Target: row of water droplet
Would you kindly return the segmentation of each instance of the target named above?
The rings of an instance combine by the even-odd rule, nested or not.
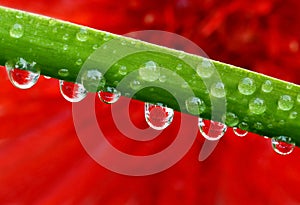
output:
[[[121,92],[114,88],[105,86],[106,81],[102,73],[95,69],[84,72],[81,77],[81,83],[76,83],[59,80],[60,92],[65,99],[71,102],[78,102],[84,99],[87,95],[88,91],[96,91],[100,88],[98,92],[99,99],[105,103],[111,104],[117,102],[121,95]],[[24,58],[20,58],[16,61],[8,61],[5,66],[11,83],[16,87],[22,89],[27,89],[36,84],[40,76],[40,71],[34,62],[27,62]],[[169,126],[172,122],[174,115],[174,110],[161,104],[157,104],[145,103],[145,108],[144,112],[146,121],[151,128],[158,130],[162,130]],[[223,123],[206,120],[199,118],[198,123],[199,130],[203,137],[209,140],[218,140],[223,137],[228,127]],[[290,137],[284,136],[278,136],[271,139],[272,146],[276,153],[283,155],[287,155],[293,151],[295,144]],[[234,127],[233,132],[238,136],[243,137],[247,135],[248,124],[244,122],[239,123],[238,117],[233,113],[227,112],[224,120],[228,125]],[[186,108],[189,113],[196,115],[198,115],[204,112],[206,108],[204,101],[197,97],[190,97],[185,102]],[[158,79],[160,75],[155,75],[157,67],[153,61],[149,61],[146,67],[139,70],[140,77],[144,80],[149,81],[153,81]],[[247,95],[252,94],[255,90],[253,87],[253,80],[249,78],[244,78],[239,84],[238,88],[241,93]],[[250,101],[249,110],[256,114],[260,114],[264,112],[266,108],[262,99],[256,98],[254,100]],[[284,95],[279,99],[278,106],[283,110],[290,110],[294,105],[290,103],[291,99],[289,95]],[[262,87],[265,93],[271,90],[271,83],[267,80]],[[60,69],[58,74],[62,76],[68,76],[68,69]],[[216,84],[216,88],[221,97],[224,97],[221,91],[225,86]],[[139,81],[133,81],[131,87],[139,87]],[[258,122],[254,125],[258,129],[262,129],[262,124]]]

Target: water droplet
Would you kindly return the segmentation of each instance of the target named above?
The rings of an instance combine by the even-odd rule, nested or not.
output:
[[[271,81],[270,80],[267,80],[262,84],[262,88],[261,86],[262,91],[268,93],[272,91],[273,90],[273,86]]]
[[[183,66],[182,64],[178,64],[176,67],[176,69],[179,70],[177,71],[182,70]]]
[[[94,44],[92,48],[95,50],[99,48],[99,45],[98,44]]]
[[[243,122],[239,123],[238,127],[242,130],[246,130],[250,127],[249,126],[247,122]]]
[[[289,84],[291,83],[287,84],[286,88],[288,89],[292,89],[293,85],[294,84]]]
[[[225,124],[218,122],[208,120],[204,120],[201,118],[199,118],[198,121],[199,130],[202,135],[205,139],[213,141],[218,140],[222,137],[223,137],[227,129],[227,127]]]
[[[137,90],[140,89],[141,85],[140,81],[136,80],[134,80],[130,82],[130,86],[133,90]]]
[[[290,113],[289,118],[292,119],[296,119],[298,114],[296,111],[294,111]]]
[[[159,77],[159,81],[162,83],[166,82],[167,78],[165,75],[162,75]],[[174,73],[173,72],[173,74],[174,74]],[[176,73],[175,72],[175,74],[176,74]]]
[[[120,66],[119,69],[119,74],[122,75],[126,75],[127,73],[127,67],[125,66]]]
[[[196,115],[198,115],[204,112],[206,108],[206,106],[204,102],[204,101],[197,97],[192,97],[188,98],[185,102],[186,108],[189,113]]]
[[[74,63],[79,66],[82,65],[83,62],[82,59],[79,59]]]
[[[231,112],[227,112],[222,119],[223,119],[224,122],[229,126],[233,127],[237,125],[239,123],[239,119],[238,119],[237,115]]]
[[[23,13],[18,12],[16,15],[16,18],[21,19],[23,18]]]
[[[103,40],[106,41],[110,40],[111,38],[110,33],[109,35],[108,33],[104,35]]]
[[[263,124],[260,122],[255,122],[254,125],[253,125],[256,130],[262,130],[263,128]]]
[[[214,72],[213,66],[212,66],[211,62],[207,59],[203,59],[203,61],[197,66],[196,71],[199,76],[203,78],[210,78]]]
[[[220,82],[216,83],[211,86],[211,95],[218,98],[222,98],[225,97],[226,94],[224,84]]]
[[[113,87],[108,87],[104,88],[105,89],[99,91],[98,93],[99,99],[103,102],[108,104],[112,104],[116,102],[117,102],[121,95],[121,92],[116,89]]]
[[[91,70],[88,70],[84,71],[81,77],[81,82],[84,87],[90,92],[95,92],[99,90],[104,89],[104,88],[106,81],[106,80],[101,72],[95,69]]]
[[[149,126],[154,129],[157,130],[162,130],[169,126],[170,125],[172,121],[174,116],[174,112],[173,109],[163,106],[160,104],[156,105],[149,103],[145,103],[144,113],[145,115],[145,119]]]
[[[260,98],[253,98],[255,99],[251,99],[249,103],[249,109],[251,113],[259,115],[260,114],[264,113],[266,110],[266,106],[264,100]]]
[[[178,58],[182,59],[186,56],[184,52],[182,51],[180,51],[178,57]]]
[[[68,45],[64,45],[63,48],[64,51],[67,51],[68,49]]]
[[[278,137],[273,137],[271,140],[272,147],[275,152],[281,155],[286,155],[291,154],[295,147],[295,143],[292,139],[292,138],[285,136],[276,136]]]
[[[256,88],[256,86],[254,80],[250,78],[246,77],[247,78],[244,78],[239,82],[238,89],[241,94],[247,95],[251,95],[255,92]]]
[[[59,69],[58,71],[58,75],[60,75],[62,77],[66,77],[70,74],[69,73],[68,69]]]
[[[30,63],[23,59],[24,58],[19,58],[16,63],[8,62],[7,61],[5,65],[8,75],[9,79],[14,86],[21,89],[26,89],[30,88],[37,83],[38,80],[40,76],[40,71],[35,65],[37,64],[34,62]]]
[[[283,95],[279,98],[278,103],[278,109],[282,110],[287,111],[291,110],[293,108],[294,102],[292,98],[290,97],[292,96],[287,95]]]
[[[17,24],[14,24],[10,30],[10,36],[14,38],[21,38],[23,35],[24,31],[22,25],[15,23]]]
[[[63,40],[67,41],[69,38],[69,34],[64,34],[63,39]]]
[[[152,82],[156,80],[160,77],[160,69],[155,62],[151,61],[147,61],[139,70],[139,74],[142,79],[149,82]]]
[[[82,41],[80,42],[84,42],[87,41],[88,37],[88,32],[85,28],[81,28],[80,30],[76,35],[77,40]]]
[[[236,127],[235,128],[234,126],[233,131],[235,134],[236,135],[240,137],[243,137],[247,135],[248,133],[248,131],[242,130]]]
[[[81,84],[59,80],[60,90],[60,91],[62,95],[67,101],[72,102],[78,102],[82,100],[86,97],[87,93],[86,89]]]

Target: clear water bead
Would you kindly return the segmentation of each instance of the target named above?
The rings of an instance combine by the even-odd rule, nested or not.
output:
[[[251,95],[255,92],[256,88],[256,86],[254,80],[250,78],[246,77],[247,78],[244,78],[239,82],[238,87],[239,92],[244,95]]]
[[[158,79],[159,79],[160,75],[160,69],[157,64],[153,61],[147,61],[139,70],[139,74],[142,79],[149,82],[152,82]]]
[[[127,67],[125,66],[120,66],[119,69],[119,74],[122,75],[126,75],[127,73]]]
[[[104,88],[106,81],[106,80],[101,72],[96,69],[90,69],[92,70],[88,70],[84,71],[81,77],[81,83],[85,88],[86,89],[90,92],[95,92]]]
[[[137,90],[141,88],[141,84],[140,81],[136,80],[132,80],[130,83],[130,87],[134,90]]]
[[[213,141],[218,140],[222,137],[223,137],[227,129],[227,127],[225,124],[218,122],[207,120],[205,120],[201,118],[198,119],[198,124],[199,130],[203,137],[208,140]]]
[[[23,27],[22,25],[15,23],[17,24],[14,24],[10,30],[10,36],[14,38],[20,38],[22,37],[24,32]]]
[[[292,109],[294,104],[294,101],[291,96],[287,95],[284,95],[280,96],[280,97],[278,101],[278,109],[286,111],[288,111]]]
[[[225,91],[225,87],[223,83],[219,82],[217,83],[216,83],[211,86],[211,90],[210,91],[211,95],[217,98],[221,98],[225,97],[226,93]]]
[[[87,41],[88,37],[88,33],[87,29],[83,28],[80,29],[80,30],[76,35],[77,40],[82,41],[80,42],[84,42]]]
[[[59,69],[58,71],[58,75],[60,75],[62,77],[66,77],[70,74],[69,73],[68,69],[66,69],[62,68],[64,69]]]
[[[273,86],[271,81],[270,80],[266,80],[262,85],[261,89],[262,89],[263,92],[268,93],[272,91],[273,90]]]
[[[266,110],[266,106],[264,100],[260,98],[253,98],[255,99],[251,99],[249,103],[249,109],[251,113],[259,115],[260,114],[264,113]]]
[[[247,135],[248,133],[248,131],[239,129],[240,128],[234,127],[233,130],[234,134],[240,137],[243,137]]]
[[[232,127],[236,126],[239,122],[239,119],[237,115],[231,112],[227,112],[223,117],[222,119],[225,123],[226,121],[226,124]]]
[[[214,72],[213,66],[212,66],[211,62],[207,59],[203,59],[203,61],[197,66],[196,71],[199,76],[203,78],[210,78]]]
[[[8,62],[7,61],[5,65],[8,76],[11,83],[16,87],[22,89],[26,89],[30,88],[37,83],[38,80],[40,76],[40,71],[35,65],[37,64],[34,62],[30,63],[23,59],[24,58],[19,58],[16,63]]]
[[[162,130],[169,126],[170,125],[172,121],[174,116],[174,112],[173,109],[163,106],[160,104],[156,105],[149,103],[145,103],[144,111],[145,119],[149,126],[154,129],[157,130]]]
[[[204,112],[206,108],[206,106],[204,102],[204,101],[197,97],[192,97],[188,98],[185,102],[186,108],[189,113],[196,115],[198,115]]]
[[[87,92],[83,85],[81,84],[59,80],[60,90],[60,91],[62,95],[67,101],[72,102],[78,102],[82,100],[86,97],[87,93]]]
[[[122,93],[113,87],[107,87],[104,89],[99,91],[98,93],[99,99],[103,102],[108,104],[112,104],[116,102],[117,102],[121,95],[121,94]]]
[[[278,137],[273,137],[271,140],[272,147],[275,152],[281,155],[286,155],[291,154],[295,147],[295,143],[292,139],[292,138],[285,136],[276,136]]]

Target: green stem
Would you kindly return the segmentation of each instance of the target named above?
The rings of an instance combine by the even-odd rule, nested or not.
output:
[[[230,126],[239,126],[244,129],[261,135],[270,137],[282,135],[291,137],[300,146],[300,135],[298,131],[300,124],[297,115],[300,111],[299,105],[300,101],[300,87],[296,85],[233,66],[201,57],[129,38],[108,33],[42,16],[3,7],[0,7],[0,38],[1,42],[0,59],[0,64],[4,66],[6,62],[20,57],[30,62],[36,62],[40,68],[42,74],[55,78],[75,82],[80,82],[81,69],[96,69],[104,73],[108,86],[116,86],[124,94],[145,102],[162,103],[173,109],[186,113],[190,113],[184,105],[186,100],[194,95],[202,100],[205,104],[205,109],[197,109],[191,114],[196,114],[201,111],[200,117],[221,121],[227,114],[226,124]],[[138,72],[140,68],[146,67],[147,61],[150,68],[158,67],[160,73],[149,73],[145,76]],[[134,86],[129,84],[137,79],[145,88],[135,90]],[[68,69],[70,75],[60,75],[59,69]],[[160,79],[152,79],[157,74]],[[238,118],[232,119],[233,113]],[[152,67],[148,62],[153,60]]]

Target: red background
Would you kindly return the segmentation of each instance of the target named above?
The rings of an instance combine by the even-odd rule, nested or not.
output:
[[[5,71],[1,68],[0,111],[0,204],[100,204],[111,205],[198,204],[300,204],[300,197],[298,186],[300,182],[300,152],[297,147],[290,156],[281,156],[272,151],[269,140],[253,134],[240,138],[234,135],[231,129],[225,135],[211,156],[203,162],[198,162],[198,155],[204,140],[199,134],[192,148],[182,160],[171,168],[161,173],[145,177],[130,177],[117,174],[107,170],[96,163],[85,152],[76,135],[72,119],[71,103],[65,101],[59,93],[58,83],[55,79],[47,80],[41,78],[36,86],[28,90],[20,90],[12,86],[8,80]],[[240,66],[299,84],[300,79],[298,72],[300,64],[299,51],[300,18],[299,14],[300,4],[298,0],[269,0],[259,1],[247,0],[243,1],[189,0],[142,1],[134,0],[111,1],[107,0],[80,0],[26,1],[4,0],[0,4],[16,8],[43,14],[119,34],[146,29],[158,29],[177,33],[197,43],[211,58]],[[110,106],[97,102],[97,112],[102,113],[99,118],[106,130],[112,137],[111,142],[117,147],[125,143],[124,151],[143,154],[163,149],[171,142],[165,137],[176,135],[176,127],[180,125],[175,121],[168,129],[167,133],[154,143],[137,144],[120,140],[122,136],[114,129],[110,115]],[[131,114],[132,120],[145,127],[142,104],[134,102]]]

